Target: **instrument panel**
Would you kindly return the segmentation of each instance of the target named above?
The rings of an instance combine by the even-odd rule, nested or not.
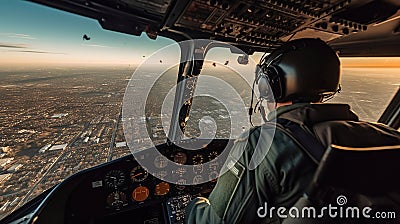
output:
[[[184,165],[193,165],[194,180],[189,180],[196,185],[186,185],[185,167],[170,171],[166,171],[162,174],[158,173],[157,176],[164,175],[172,175],[179,176],[179,181],[175,183],[164,181],[151,174],[131,155],[125,157],[112,162],[96,170],[71,194],[67,207],[66,223],[114,223],[126,220],[132,220],[132,223],[174,223],[178,224],[184,222],[184,215],[185,207],[192,198],[199,196],[207,197],[214,187],[222,164],[215,162],[208,164],[203,164],[216,158],[229,144],[227,140],[214,140],[201,149],[193,151],[183,149],[177,146],[164,144],[156,149],[165,156],[155,156],[153,163],[156,168],[165,168],[170,161]],[[204,183],[204,178],[212,180]]]

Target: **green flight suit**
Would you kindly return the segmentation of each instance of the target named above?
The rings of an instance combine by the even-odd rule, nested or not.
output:
[[[269,206],[290,208],[302,195],[310,183],[317,167],[316,163],[282,130],[278,128],[274,131],[274,125],[266,124],[249,130],[248,136],[236,140],[232,150],[243,150],[234,166],[230,166],[228,171],[221,176],[208,199],[199,197],[191,201],[186,209],[186,223],[192,224],[197,223],[282,223],[276,213],[268,214],[261,219],[257,213],[258,209],[268,203]],[[313,133],[325,147],[332,143],[342,143],[342,145],[360,147],[365,145],[370,146],[384,142],[390,144],[400,144],[400,134],[395,130],[380,124],[362,122],[358,122],[358,117],[351,111],[349,106],[345,104],[312,104],[302,103],[279,107],[274,114],[278,117],[296,122],[303,128]],[[248,165],[255,151],[257,143],[262,144],[272,141],[271,146],[259,165],[253,170],[248,169]],[[269,120],[274,120],[273,113],[269,113]],[[380,142],[374,141],[377,137],[382,138]],[[369,135],[369,139],[365,139],[365,135]]]

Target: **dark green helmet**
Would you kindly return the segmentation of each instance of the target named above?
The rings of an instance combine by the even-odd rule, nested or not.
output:
[[[261,59],[257,76],[259,88],[261,96],[269,101],[282,102],[292,101],[295,102],[320,102],[324,97],[331,96],[337,92],[340,88],[339,84],[341,75],[340,60],[334,50],[323,41],[319,39],[307,38],[302,39],[297,39],[286,43],[266,57]]]

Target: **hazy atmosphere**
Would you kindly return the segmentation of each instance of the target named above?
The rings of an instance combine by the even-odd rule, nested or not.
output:
[[[97,21],[24,1],[4,0],[0,7],[0,177],[0,219],[13,210],[76,172],[129,154],[121,122],[121,112],[122,102],[127,84],[136,68],[159,49],[174,43],[174,41],[161,37],[151,41],[144,33],[139,37],[103,30]],[[343,67],[342,92],[329,102],[348,103],[361,119],[376,122],[400,86],[400,58],[385,58],[341,58]],[[221,58],[230,64],[238,64],[237,59],[238,55],[231,55],[227,49],[211,51],[201,74],[213,76],[228,80],[248,103],[251,91],[245,88],[236,74],[225,73],[221,64],[212,65],[213,58]],[[213,106],[198,101],[193,104],[192,113],[200,119],[203,115],[216,116],[216,121],[222,124],[217,131],[217,137],[227,137],[229,116],[214,102]],[[160,133],[163,126],[154,118],[168,115],[160,115],[158,111],[149,110],[149,116],[136,118],[135,122],[148,122],[148,129]],[[150,98],[157,102],[161,101],[158,94],[162,92],[167,92],[176,81],[176,73],[171,73]],[[179,50],[176,55],[160,55],[155,66],[162,64],[176,64],[179,60]],[[134,129],[137,143],[144,147],[148,143],[144,137],[147,130]],[[137,97],[145,97],[142,89],[137,88]],[[157,134],[155,138],[165,142],[165,135]],[[260,58],[261,54],[257,53],[251,57],[256,61]],[[152,75],[150,73],[135,79],[146,79]],[[195,136],[197,127],[188,129]],[[225,91],[221,86],[214,91]],[[254,73],[245,75],[253,77]],[[244,130],[236,130],[239,134]]]

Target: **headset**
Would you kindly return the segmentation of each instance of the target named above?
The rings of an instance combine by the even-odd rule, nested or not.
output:
[[[270,54],[264,53],[256,67],[255,72],[255,79],[253,83],[251,103],[249,108],[250,122],[253,126],[251,119],[253,112],[255,113],[257,108],[262,112],[263,119],[266,123],[265,110],[262,105],[263,99],[270,103],[283,102],[291,99],[294,102],[321,102],[325,99],[329,100],[338,92],[340,92],[341,88],[340,83],[337,87],[335,84],[337,76],[340,78],[340,70],[338,75],[335,72],[325,71],[325,73],[329,73],[328,78],[333,78],[333,80],[328,82],[329,83],[322,87],[321,93],[313,93],[303,96],[297,96],[288,91],[286,81],[285,73],[280,66],[282,59],[291,52],[300,50],[313,45],[317,45],[316,55],[323,55],[321,60],[323,64],[326,58],[327,69],[333,67],[331,66],[340,68],[340,63],[336,54],[326,43],[319,39],[305,38],[288,42]],[[257,83],[260,96],[253,110],[253,101],[255,84]],[[321,78],[311,75],[315,82],[310,81],[314,87],[318,85]],[[296,59],[296,63],[299,63],[303,60],[308,60],[301,58]],[[301,89],[305,87],[297,83],[295,84],[300,86]],[[313,68],[308,68],[312,74]],[[316,66],[317,71],[322,67]],[[292,88],[290,91],[294,91]]]
[[[285,86],[286,82],[285,78],[281,69],[278,65],[283,55],[290,51],[288,50],[280,53],[272,58],[263,56],[260,61],[256,66],[256,74],[255,81],[260,91],[260,94],[263,93],[260,97],[265,99],[272,103],[276,99],[282,99],[285,95]],[[292,50],[296,50],[296,46],[293,46]],[[270,94],[266,95],[264,94],[270,92]]]
[[[260,112],[265,123],[268,119],[265,117],[266,111],[262,104],[264,99],[268,102],[275,102],[275,99],[279,99],[284,97],[286,80],[282,73],[281,69],[278,64],[283,55],[291,51],[297,50],[295,45],[290,45],[290,48],[276,53],[267,54],[267,52],[264,53],[260,59],[259,63],[256,65],[255,74],[255,78],[252,87],[252,93],[250,106],[249,110],[250,122],[252,126],[254,126],[251,117],[253,113],[256,113],[257,107]],[[255,85],[257,83],[260,94],[260,96],[253,110],[254,97]],[[270,61],[267,63],[268,59]]]

